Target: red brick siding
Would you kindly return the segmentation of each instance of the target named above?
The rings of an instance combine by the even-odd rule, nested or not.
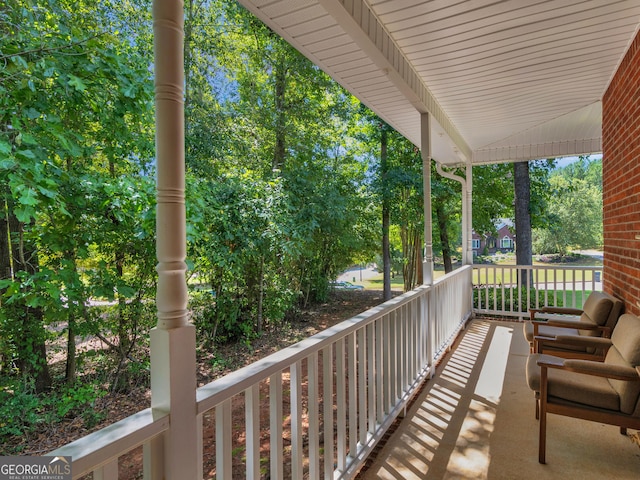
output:
[[[640,315],[640,32],[632,43],[603,98],[603,218],[604,240],[604,290],[617,296],[625,301],[625,310]]]

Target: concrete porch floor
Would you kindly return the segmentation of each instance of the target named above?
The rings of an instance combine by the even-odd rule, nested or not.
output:
[[[469,323],[452,350],[438,367],[436,374],[418,393],[406,414],[393,433],[386,438],[372,461],[356,477],[362,480],[381,479],[490,479],[580,479],[584,480],[610,478],[636,480],[640,478],[640,446],[635,444],[632,437],[621,435],[617,427],[554,415],[548,415],[546,466],[538,463],[538,424],[534,414],[534,398],[525,381],[525,365],[529,348],[523,336],[521,323],[477,319]],[[630,429],[629,436],[637,433]]]

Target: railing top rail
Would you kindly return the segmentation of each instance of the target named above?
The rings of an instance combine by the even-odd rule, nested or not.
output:
[[[49,455],[56,456],[71,456],[73,461],[73,472],[75,478],[90,472],[142,444],[149,439],[168,429],[169,425],[169,414],[154,412],[150,407],[135,414],[50,452]]]

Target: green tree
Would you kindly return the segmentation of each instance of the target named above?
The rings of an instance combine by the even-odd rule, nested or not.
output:
[[[75,376],[75,336],[79,327],[87,317],[86,302],[92,292],[81,277],[91,253],[90,248],[100,231],[118,229],[125,234],[109,212],[96,201],[96,186],[117,175],[138,175],[150,158],[152,148],[151,123],[151,83],[148,60],[138,56],[131,37],[123,39],[113,27],[115,9],[110,4],[92,5],[75,2],[43,2],[12,1],[11,8],[4,12],[9,32],[3,39],[3,56],[10,67],[4,70],[0,82],[3,100],[0,104],[0,122],[3,126],[0,148],[5,155],[0,173],[8,186],[4,203],[9,225],[16,225],[11,236],[14,240],[13,269],[16,273],[5,291],[5,304],[17,306],[20,297],[29,299],[26,308],[39,307],[45,314],[31,315],[43,327],[47,321],[66,321],[68,326],[67,380],[72,383]],[[4,326],[10,330],[18,327],[9,308],[3,308]],[[25,251],[23,245],[28,248],[31,260],[27,269],[16,268]],[[112,245],[114,258],[126,254],[121,245]]]
[[[596,248],[602,245],[602,164],[601,160],[592,161],[586,158],[582,158],[577,161],[553,172],[549,179],[549,189],[552,194],[549,200],[549,210],[551,214],[547,223],[534,231],[534,249],[536,253],[555,253],[564,255],[574,248]]]

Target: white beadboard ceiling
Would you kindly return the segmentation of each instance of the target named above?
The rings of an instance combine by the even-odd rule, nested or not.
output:
[[[244,6],[414,143],[420,147],[420,113],[431,113],[432,157],[441,163],[452,165],[470,161],[474,164],[502,162],[601,152],[601,98],[637,31],[640,19],[640,0],[239,0]]]

